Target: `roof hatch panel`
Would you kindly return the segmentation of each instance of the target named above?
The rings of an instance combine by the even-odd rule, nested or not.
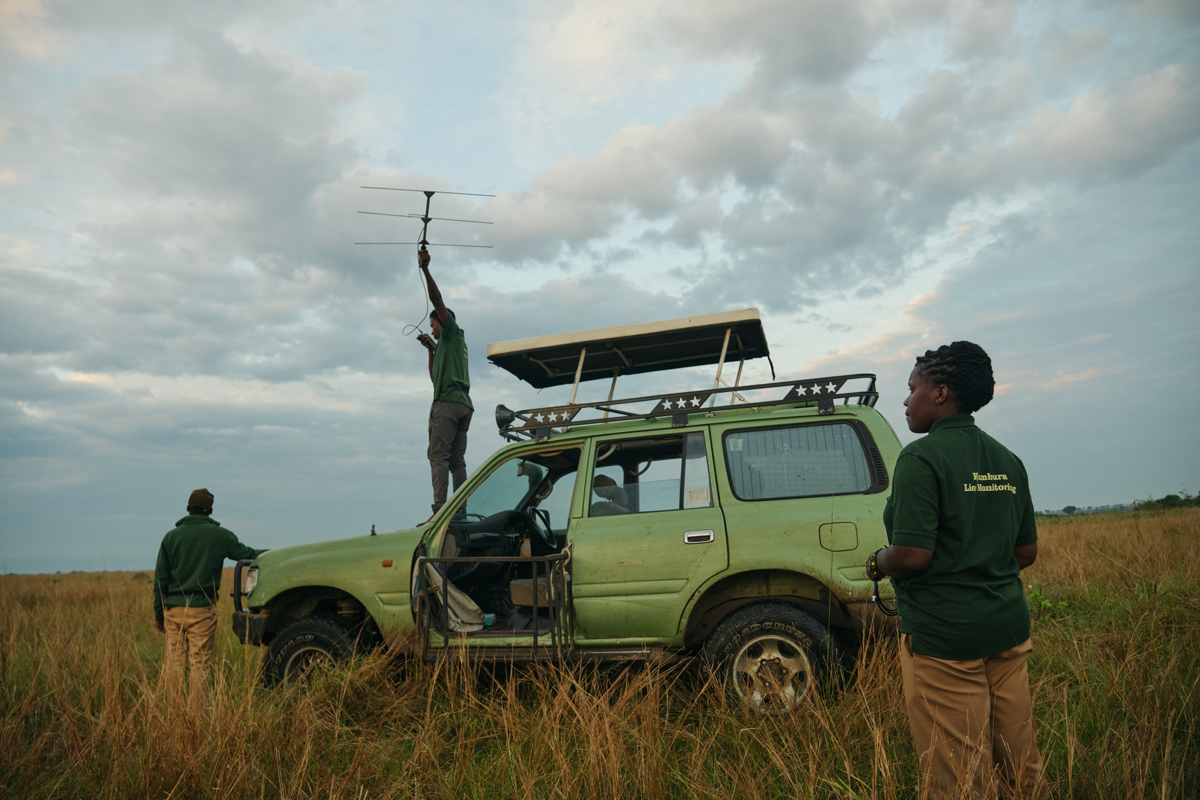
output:
[[[720,361],[726,332],[730,330],[726,362],[770,356],[758,309],[751,308],[734,311],[488,344],[488,360],[536,388],[573,384],[582,349],[586,348],[580,381],[611,378],[616,370],[625,375],[716,364]]]

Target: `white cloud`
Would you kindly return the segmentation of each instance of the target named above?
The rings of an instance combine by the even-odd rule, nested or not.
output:
[[[1111,47],[1111,38],[1100,28],[1093,26],[1087,26],[1075,29],[1064,29],[1056,23],[1050,23],[1044,32],[1047,62],[1055,69],[1063,71],[1073,70],[1085,65],[1109,51]]]
[[[1,0],[0,5],[0,39],[7,48],[27,59],[38,62],[48,61],[64,50],[66,43],[63,36],[46,25],[46,0]]]
[[[992,60],[1003,53],[1010,37],[1019,3],[1012,0],[971,0],[951,4],[952,18],[948,41],[951,54],[960,61]]]
[[[760,78],[772,84],[800,78],[819,81],[831,81],[846,75],[863,62],[877,38],[866,12],[866,4],[852,0],[749,0],[739,3],[698,3],[678,0],[664,6],[661,18],[677,46],[690,57],[700,60],[726,58],[743,59],[757,64]]]
[[[1195,25],[1200,23],[1200,7],[1192,0],[1141,0],[1131,4],[1133,12],[1136,17],[1149,18],[1165,18],[1173,22],[1188,25]]]
[[[242,51],[224,38],[200,35],[176,47],[164,63],[153,63],[137,70],[111,73],[95,81],[78,98],[80,121],[126,189],[158,197],[199,196],[209,200],[237,202],[236,213],[258,215],[250,201],[269,202],[275,197],[291,204],[354,163],[353,149],[337,142],[335,107],[352,99],[364,79],[343,68],[334,70],[327,75],[311,68],[292,70],[279,58],[259,50]]]
[[[1036,163],[1048,173],[1080,179],[1088,179],[1103,175],[1128,175],[1162,162],[1174,149],[1200,132],[1200,97],[1190,68],[1178,64],[1168,66],[1117,89],[1101,89],[1078,96],[1066,113],[1042,107],[1013,136],[1013,145],[1018,154]]]

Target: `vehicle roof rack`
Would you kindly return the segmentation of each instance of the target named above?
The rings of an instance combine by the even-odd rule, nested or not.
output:
[[[686,425],[690,414],[703,412],[710,416],[717,410],[728,410],[739,400],[746,406],[755,409],[780,405],[817,406],[819,415],[834,414],[836,401],[874,407],[878,396],[875,374],[860,373],[847,375],[767,383],[740,387],[727,387],[614,400],[546,407],[515,411],[499,404],[496,409],[496,420],[501,436],[512,441],[531,439],[544,441],[573,427],[630,420],[670,417],[674,428]],[[749,399],[742,394],[784,388],[788,391],[775,399]],[[729,403],[716,407],[717,395],[729,395]],[[599,418],[585,414],[587,410],[604,413]],[[860,388],[855,383],[867,384]]]

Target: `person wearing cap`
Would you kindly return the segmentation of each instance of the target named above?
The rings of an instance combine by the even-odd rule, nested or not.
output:
[[[192,491],[187,504],[188,515],[177,521],[176,527],[164,536],[158,553],[154,579],[154,611],[157,630],[166,634],[167,648],[165,674],[169,689],[176,695],[182,690],[185,668],[190,664],[190,691],[192,703],[196,703],[204,692],[217,625],[214,607],[218,599],[224,560],[252,559],[266,551],[251,548],[241,543],[235,535],[211,518],[214,496],[205,488]]]
[[[435,306],[429,318],[433,336],[421,333],[417,341],[427,349],[429,372],[434,390],[428,425],[429,443],[427,454],[431,467],[433,490],[432,510],[435,514],[446,502],[451,476],[454,489],[458,489],[467,477],[465,459],[468,431],[473,413],[473,406],[469,393],[468,351],[464,333],[458,325],[453,312],[445,306],[439,288],[429,272],[430,254],[424,249],[418,251],[419,268],[424,271],[430,302]]]

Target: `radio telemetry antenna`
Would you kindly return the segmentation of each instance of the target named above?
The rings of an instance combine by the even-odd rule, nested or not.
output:
[[[355,242],[356,245],[419,245],[421,250],[425,250],[427,246],[452,247],[465,247],[485,249],[491,249],[491,246],[484,245],[453,243],[430,243],[427,239],[427,234],[429,223],[434,220],[482,224],[494,224],[488,221],[447,218],[431,217],[429,213],[431,200],[434,194],[440,193],[465,196],[492,197],[496,195],[475,193],[411,189],[403,188],[364,186],[360,188],[369,189],[395,191],[418,192],[423,193],[426,198],[425,210],[423,214],[410,213],[406,214],[392,214],[381,212],[358,211],[362,214],[420,219],[423,224],[418,242]]]
[[[431,198],[439,191],[388,187],[363,186],[359,188],[378,190],[412,192],[424,193],[426,199],[424,213],[395,214],[382,212],[359,211],[360,214],[420,219],[423,223],[418,241],[414,242],[355,242],[356,245],[419,245],[420,251],[426,251],[428,246],[449,247],[462,247],[486,249],[492,249],[490,245],[451,243],[428,243],[427,234],[429,224],[432,220],[481,224],[494,224],[489,221],[434,217],[430,216]],[[493,197],[496,195],[476,193],[442,191],[441,194],[481,197]],[[421,322],[405,326],[401,331],[405,337],[421,329]],[[424,320],[428,319],[429,309],[429,299],[428,290],[422,277],[421,282],[424,290],[426,305]]]

